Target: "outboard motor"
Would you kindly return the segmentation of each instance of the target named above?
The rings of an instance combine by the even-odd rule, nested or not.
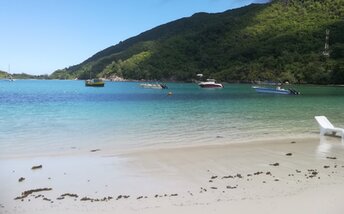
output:
[[[165,84],[160,84],[160,86],[164,89],[168,89],[167,85]]]
[[[292,93],[290,94],[296,95],[300,95],[300,92],[299,92],[294,89],[290,88],[289,91]]]

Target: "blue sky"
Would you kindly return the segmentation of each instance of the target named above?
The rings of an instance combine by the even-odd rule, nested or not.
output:
[[[157,26],[183,17],[187,17],[197,12],[222,12],[229,9],[240,7],[253,3],[262,3],[268,0],[0,0],[0,70],[8,71],[10,66],[10,73],[49,74],[56,70],[80,63],[97,52],[110,46]]]

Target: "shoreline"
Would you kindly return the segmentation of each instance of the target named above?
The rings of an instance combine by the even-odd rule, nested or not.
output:
[[[73,78],[69,79],[61,79],[45,78],[47,79],[41,78],[15,78],[15,80],[20,80],[18,81],[26,80],[30,80],[35,81],[39,80],[48,81],[84,81],[88,79],[77,79]],[[342,84],[324,84],[304,83],[289,83],[289,85],[304,86],[314,86],[335,87],[344,87],[344,85]],[[140,80],[131,79],[127,79],[111,80],[111,78],[103,78],[105,81],[110,82],[135,82],[133,83],[140,82],[157,82],[157,80],[144,80],[140,79]],[[246,80],[248,81],[236,81],[222,82],[220,83],[229,84],[242,84],[247,85],[258,84],[250,80]],[[175,83],[188,83],[193,84],[196,83],[192,80],[179,80],[181,81],[173,80],[158,80],[158,82]],[[4,81],[8,80],[8,78],[0,78],[0,81]]]
[[[0,159],[0,182],[5,185],[0,186],[0,213],[111,213],[115,212],[134,213],[227,213],[229,209],[236,213],[275,213],[278,207],[284,207],[284,213],[341,213],[343,206],[340,199],[344,196],[344,148],[339,139],[328,137],[321,139],[315,137],[306,139],[291,139],[264,141],[249,143],[207,145],[172,148],[151,148],[119,153],[101,150],[77,155],[69,155]],[[22,196],[23,192],[31,190],[41,190],[45,188],[50,190],[30,193],[27,197],[17,200],[13,199]],[[31,166],[43,165],[40,169],[31,170]],[[21,182],[17,181],[21,177],[26,178]],[[313,199],[322,202],[314,204]],[[312,212],[318,209],[324,212]]]
[[[39,157],[52,157],[77,156],[86,156],[93,153],[100,153],[106,155],[118,155],[134,153],[150,151],[173,149],[201,148],[203,147],[241,145],[259,144],[274,143],[279,143],[287,140],[291,141],[300,140],[319,140],[319,133],[308,133],[299,134],[292,136],[291,134],[282,136],[270,136],[254,138],[246,139],[242,138],[238,139],[231,139],[219,137],[213,138],[217,141],[211,143],[207,142],[189,143],[172,143],[168,144],[158,143],[153,143],[149,145],[140,145],[129,147],[114,148],[114,146],[103,146],[83,147],[71,146],[68,148],[64,148],[58,151],[36,151],[24,154],[22,153],[12,154],[14,153],[0,155],[0,160],[17,159],[27,159]]]

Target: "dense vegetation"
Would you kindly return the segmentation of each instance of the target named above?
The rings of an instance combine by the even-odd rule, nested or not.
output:
[[[5,72],[0,70],[0,80],[2,78],[6,78],[8,74]]]
[[[274,80],[305,83],[332,84],[344,84],[344,0],[274,0],[267,4],[254,4],[241,8],[214,14],[198,13],[188,18],[183,18],[157,27],[108,48],[96,54],[80,64],[64,69],[55,71],[50,77],[55,78],[75,78],[86,79],[91,76],[106,77],[118,76],[128,79],[147,79],[188,81],[196,78],[196,73],[203,73],[205,77],[211,77],[221,81],[234,82],[232,81]],[[329,43],[330,47],[329,56],[323,55],[326,29],[330,30]]]

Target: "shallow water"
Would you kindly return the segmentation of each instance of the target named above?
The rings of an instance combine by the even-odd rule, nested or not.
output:
[[[241,84],[226,84],[223,89],[202,89],[195,84],[173,83],[167,83],[169,90],[142,89],[137,82],[107,82],[104,88],[85,87],[83,81],[27,80],[18,80],[14,82],[0,81],[0,156],[11,155],[21,155],[45,152],[63,152],[71,149],[78,149],[85,150],[97,148],[124,149],[160,145],[160,146],[211,143],[227,143],[245,141],[260,138],[272,138],[288,136],[307,136],[318,132],[318,127],[314,119],[314,115],[326,115],[335,125],[344,127],[344,87],[302,86],[295,86],[303,95],[297,96],[258,94],[252,89],[251,85]],[[169,91],[173,92],[173,96],[166,96]]]

